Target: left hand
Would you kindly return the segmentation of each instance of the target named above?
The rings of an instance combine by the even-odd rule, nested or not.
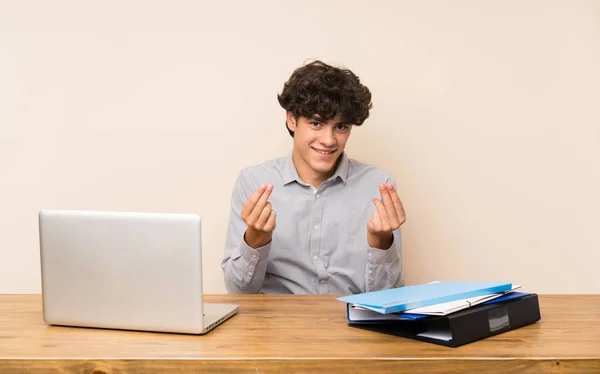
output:
[[[379,187],[382,199],[380,200],[376,198],[372,199],[377,209],[373,210],[372,218],[367,221],[367,238],[369,246],[373,248],[385,249],[389,249],[393,242],[393,231],[397,229],[406,221],[406,217],[404,209],[399,197],[396,191],[392,185],[388,184],[380,184]]]

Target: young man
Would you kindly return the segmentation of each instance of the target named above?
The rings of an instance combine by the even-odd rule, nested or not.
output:
[[[242,170],[237,179],[232,196],[231,212],[224,258],[222,262],[226,287],[229,293],[353,294],[403,286],[404,282],[401,261],[401,237],[399,228],[405,221],[405,213],[391,177],[378,168],[350,159],[344,151],[353,127],[362,125],[369,115],[371,107],[371,93],[350,70],[335,67],[317,61],[296,69],[278,97],[279,102],[286,111],[286,126],[293,139],[293,151],[288,156],[272,160]]]

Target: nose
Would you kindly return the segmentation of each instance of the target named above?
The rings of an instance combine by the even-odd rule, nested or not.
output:
[[[337,142],[333,132],[333,129],[327,128],[322,134],[319,140],[322,145],[329,148],[334,147]]]

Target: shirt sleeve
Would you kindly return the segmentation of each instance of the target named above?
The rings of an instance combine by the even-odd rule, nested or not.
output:
[[[241,210],[249,197],[253,191],[252,187],[248,185],[241,172],[236,181],[232,195],[231,202],[231,209],[224,255],[221,265],[224,272],[224,282],[228,293],[235,294],[247,294],[258,293],[262,287],[266,271],[269,253],[271,248],[271,243],[259,248],[255,249],[247,245],[244,239],[244,235],[247,228],[246,224],[241,217]]]
[[[389,249],[385,250],[370,247],[367,249],[368,255],[365,278],[366,280],[366,292],[368,292],[404,286],[404,277],[401,260],[401,234],[399,229],[393,232],[393,241],[392,245]]]
[[[401,287],[405,285],[404,275],[402,267],[402,238],[400,228],[393,232],[393,240],[392,245],[389,249],[385,250],[370,247],[367,249],[368,255],[365,276],[366,292],[381,290],[385,289]],[[385,183],[391,183],[396,189],[396,185],[393,179],[388,178]]]

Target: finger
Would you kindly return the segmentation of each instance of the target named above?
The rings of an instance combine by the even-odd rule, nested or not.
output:
[[[380,184],[379,186],[382,198],[382,202],[386,210],[389,220],[392,229],[398,228],[400,226],[399,219],[396,212],[392,199],[388,190],[388,184]]]
[[[266,189],[260,197],[252,209],[248,217],[248,223],[251,224],[255,223],[258,218],[262,212],[273,189],[273,185],[267,183]]]
[[[380,229],[381,227],[381,231],[391,231],[391,229],[388,215],[385,208],[380,200],[374,197],[373,201],[377,209],[377,212],[381,222]]]
[[[378,213],[377,209],[376,209],[373,211],[372,218],[374,226],[374,227],[377,231],[381,230],[381,219]]]
[[[395,188],[390,184],[388,184],[388,191],[390,195],[393,205],[399,220],[400,225],[404,223],[406,220],[406,216],[405,211],[403,205]]]
[[[257,219],[254,225],[254,228],[261,231],[269,218],[272,211],[272,207],[271,203],[267,202],[260,215]]]
[[[367,222],[367,228],[368,232],[373,233],[378,233],[381,229],[381,222],[379,216],[377,212],[377,209],[375,209],[372,214],[372,216]]]
[[[242,218],[248,217],[254,207],[265,190],[267,186],[267,184],[262,184],[264,185],[259,186],[248,199],[245,204],[242,210],[241,214]]]
[[[275,229],[276,225],[276,212],[273,210],[272,209],[269,217],[264,227],[263,226],[263,231],[270,232],[271,232]]]

